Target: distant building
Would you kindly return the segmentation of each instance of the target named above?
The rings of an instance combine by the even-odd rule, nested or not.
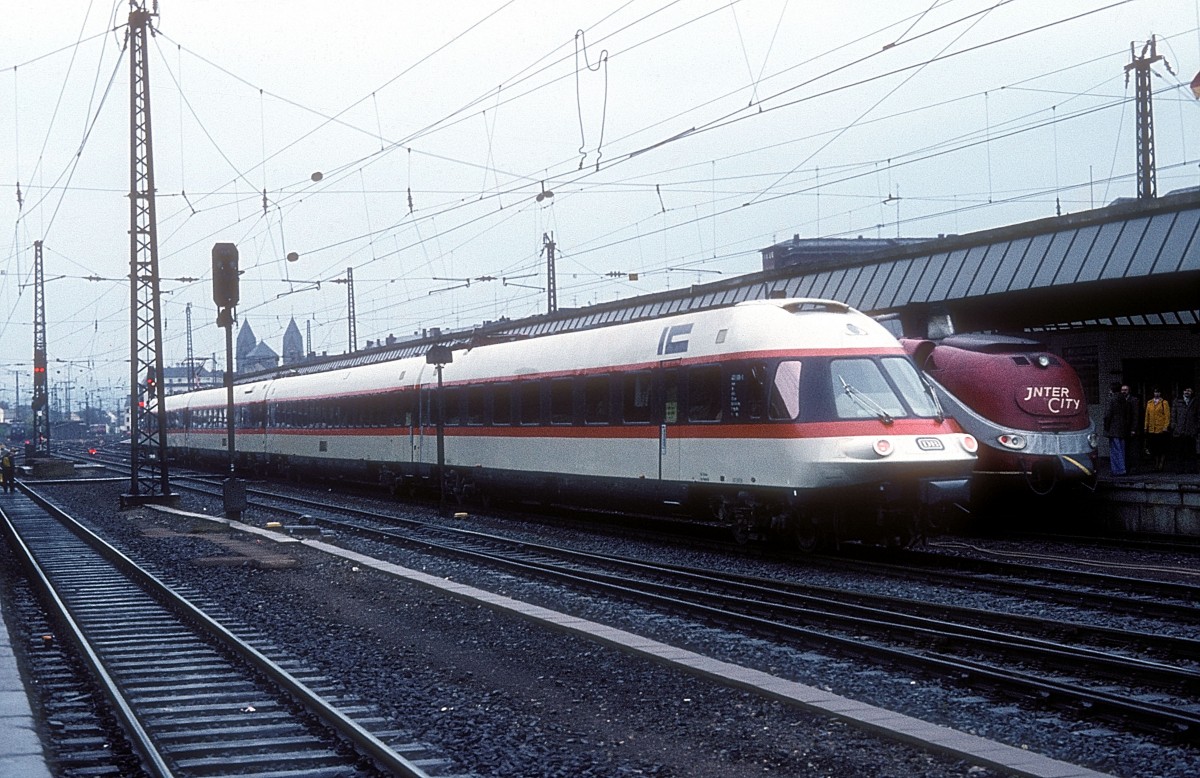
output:
[[[288,365],[303,361],[305,355],[303,338],[293,317],[289,322],[283,337],[282,348],[282,365]]]
[[[279,355],[264,341],[259,341],[255,335],[248,321],[243,321],[239,331],[236,343],[236,372],[240,374],[246,374],[275,368],[279,366]]]
[[[236,372],[241,373],[252,372],[247,363],[251,353],[259,343],[247,319],[242,321],[235,345],[236,363]]]
[[[264,341],[260,341],[247,356],[238,361],[239,372],[248,373],[274,369],[279,366],[279,355]]]
[[[901,247],[924,242],[932,238],[858,238],[802,238],[797,233],[791,240],[776,244],[761,250],[763,271],[792,266],[800,266],[813,271],[843,266],[849,262],[880,252],[893,251]]]
[[[204,368],[202,364],[196,364],[193,371],[185,364],[163,367],[163,383],[165,393],[169,395],[188,391],[192,389],[205,388],[223,385],[223,377],[221,371],[215,371]]]

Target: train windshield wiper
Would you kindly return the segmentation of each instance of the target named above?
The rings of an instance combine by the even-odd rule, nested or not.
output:
[[[845,394],[855,401],[863,408],[869,411],[878,417],[885,425],[893,425],[894,419],[888,411],[864,393],[851,385],[840,375],[838,377],[842,384]]]
[[[935,407],[935,415],[936,421],[940,424],[944,422],[945,418],[945,413],[936,392],[931,383],[922,376],[920,376],[921,380]]]

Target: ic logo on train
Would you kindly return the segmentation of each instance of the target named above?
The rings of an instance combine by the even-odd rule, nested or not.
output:
[[[1022,404],[1039,404],[1044,406],[1046,411],[1051,414],[1074,413],[1081,410],[1081,399],[1072,397],[1070,388],[1061,386],[1025,386],[1026,395],[1021,400]]]
[[[663,328],[659,339],[657,351],[657,355],[666,355],[687,352],[689,341],[686,336],[691,333],[693,325],[688,323]]]

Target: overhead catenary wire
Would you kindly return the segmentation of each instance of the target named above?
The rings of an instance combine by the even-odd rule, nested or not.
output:
[[[396,228],[404,225],[394,224],[389,227],[384,227],[378,230],[368,226],[367,232],[348,239],[352,241],[356,239],[364,242],[365,245],[370,246],[376,245],[383,238],[388,236],[387,230]],[[421,216],[429,216],[431,220],[436,216],[438,220],[439,226],[446,226],[445,217],[451,214],[469,214],[469,211],[463,210],[466,206],[451,207],[454,203],[446,203],[446,209],[431,208]],[[472,225],[466,229],[458,231],[463,240],[468,240],[471,238],[466,233],[473,233],[477,235],[485,235],[487,232],[487,226],[489,223],[486,218],[478,221],[472,220]],[[396,240],[397,236],[395,232],[392,232],[391,236],[394,240],[390,241],[395,244],[396,250],[394,254],[399,253],[404,246],[404,241]],[[837,186],[832,176],[827,181],[826,176],[822,175],[822,186],[826,185],[832,187]],[[228,202],[230,208],[235,203],[239,203],[250,198],[233,196]],[[509,188],[504,188],[497,185],[495,188],[497,195],[511,191],[514,191]],[[362,177],[362,168],[355,169],[352,167],[347,169],[347,174],[358,171],[361,185]],[[453,233],[437,229],[436,234],[445,237],[453,234]],[[713,212],[714,218],[725,212],[714,207]],[[565,189],[560,185],[556,183],[555,186],[558,187],[560,192],[570,192],[569,188]],[[407,226],[415,229],[420,222],[413,219],[413,223]],[[484,166],[485,173],[490,169],[494,171],[494,166],[490,165]],[[605,184],[597,182],[599,187],[596,191],[602,191]],[[371,134],[377,136],[382,134],[377,126],[376,132]],[[579,186],[588,185],[586,181],[580,179]],[[693,218],[687,221],[686,224],[691,224],[697,220]],[[426,237],[428,237],[428,225],[433,221],[426,223]],[[823,163],[822,168],[832,169],[832,166],[827,166]],[[284,188],[276,187],[277,191],[283,192]],[[413,153],[410,147],[409,154],[410,160]],[[667,187],[666,182],[662,182],[663,188]],[[365,191],[365,187],[360,186],[360,191]],[[318,249],[309,249],[310,253],[314,252]],[[678,225],[671,225],[672,228],[678,228]],[[172,245],[171,250],[175,251],[176,247]],[[373,256],[370,261],[375,261]],[[717,198],[713,197],[714,203]],[[457,219],[458,215],[453,218]],[[672,187],[671,191],[675,191]]]

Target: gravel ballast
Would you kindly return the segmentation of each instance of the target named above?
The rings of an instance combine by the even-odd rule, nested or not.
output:
[[[576,636],[546,630],[514,616],[459,601],[296,545],[287,547],[299,567],[267,571],[246,565],[210,563],[229,552],[200,535],[144,534],[151,526],[188,530],[187,522],[145,510],[117,512],[119,485],[48,488],[54,499],[90,521],[169,577],[202,590],[226,612],[260,629],[283,649],[343,681],[348,690],[390,712],[401,725],[475,774],[503,776],[735,776],[739,775],[986,776],[1003,774],[856,731],[848,725],[628,656]],[[392,550],[388,558],[434,574],[522,598],[851,697],[1117,775],[1182,777],[1200,772],[1200,756],[1192,749],[1062,720],[1054,714],[991,701],[965,690],[813,653],[790,649],[592,597],[555,594],[553,588],[455,562]],[[202,499],[187,496],[183,508],[216,510]],[[592,541],[616,547],[627,542],[611,538]]]

